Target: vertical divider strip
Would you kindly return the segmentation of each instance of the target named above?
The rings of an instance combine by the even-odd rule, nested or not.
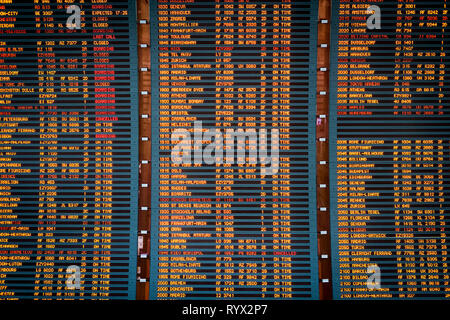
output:
[[[328,300],[332,299],[332,278],[330,228],[330,219],[329,168],[329,121],[329,90],[330,50],[330,29],[331,7],[331,0],[319,0],[318,26],[317,66],[317,87],[316,132],[316,159],[317,163],[316,170],[317,196],[317,211],[319,278],[319,295],[321,300]]]
[[[148,0],[136,0],[137,4],[137,15],[136,23],[137,27],[138,47],[139,99],[139,180],[138,235],[137,267],[136,300],[149,300],[150,248],[150,222],[151,164],[151,97],[152,93],[151,88],[150,37],[150,13]]]

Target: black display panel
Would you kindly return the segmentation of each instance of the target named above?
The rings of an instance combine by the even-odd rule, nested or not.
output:
[[[133,299],[135,295],[136,267],[137,157],[138,152],[137,59],[135,1],[49,1],[45,0],[25,1],[0,1],[0,264],[0,299]]]
[[[333,267],[333,290],[335,299],[429,299],[449,298],[448,248],[449,234],[449,137],[450,133],[449,110],[449,48],[448,1],[354,1],[334,0],[332,8],[332,23],[330,93],[330,142],[331,224]]]

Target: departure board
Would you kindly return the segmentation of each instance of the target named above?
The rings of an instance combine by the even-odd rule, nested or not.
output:
[[[318,299],[318,284],[315,184],[315,117],[317,33],[317,2],[308,0],[258,1],[160,1],[150,1],[150,30],[152,86],[151,92],[152,136],[150,299]]]
[[[448,1],[391,0],[355,1],[334,0],[332,4],[332,21],[330,93],[330,141],[331,225],[333,260],[333,290],[335,299],[442,299],[450,296],[447,243],[449,235],[449,145],[450,141],[449,102],[449,48]]]
[[[0,272],[0,299],[135,299],[136,267],[137,157],[138,147],[137,72],[136,35],[132,28],[136,26],[135,2],[98,0],[86,1],[61,1],[39,0],[29,1],[1,0],[0,5]]]

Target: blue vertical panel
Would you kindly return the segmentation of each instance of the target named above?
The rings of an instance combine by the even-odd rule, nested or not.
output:
[[[138,97],[137,74],[136,11],[135,1],[86,1],[66,12],[72,1],[16,1],[0,5],[0,14],[3,18],[0,28],[0,225],[0,256],[2,263],[0,270],[0,299],[136,299],[136,281],[138,168]],[[81,19],[77,27],[77,11]]]
[[[150,237],[151,241],[150,250],[150,291],[149,296],[150,300],[155,300],[157,295],[156,291],[158,278],[158,247],[159,203],[159,191],[160,187],[159,180],[159,153],[160,145],[158,135],[159,137],[159,88],[158,84],[159,80],[158,39],[158,32],[157,1],[150,1],[150,34],[151,56],[151,111],[152,133],[151,144],[152,148],[151,157],[151,199],[150,206],[151,210]]]
[[[315,170],[316,151],[315,136],[317,28],[317,1],[252,1],[246,2],[198,1],[178,3],[167,1],[150,1],[152,96],[152,162],[150,299],[318,299],[318,291]],[[218,163],[222,157],[216,153],[211,164],[205,160],[205,146],[216,139],[200,137],[194,128],[195,122],[201,122],[203,132],[210,129],[224,138],[226,129],[253,129],[261,138],[261,129],[267,128],[269,156],[271,151],[272,129],[279,129],[280,147],[280,166],[274,175],[261,175],[262,164],[250,164],[249,143],[244,164]],[[190,138],[189,163],[177,164],[172,161],[173,149],[180,146],[172,134],[176,128],[178,133]],[[193,155],[200,150],[203,158],[196,165]]]

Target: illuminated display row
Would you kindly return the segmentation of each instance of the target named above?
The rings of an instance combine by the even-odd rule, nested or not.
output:
[[[303,299],[318,298],[317,238],[315,216],[315,79],[317,7],[315,1],[234,1],[190,1],[183,2],[151,1],[152,119],[152,210],[150,299],[197,298],[258,298]]]
[[[333,259],[333,287],[335,299],[400,298],[445,298],[450,296],[447,247],[450,235],[449,200],[449,160],[450,132],[448,92],[449,50],[448,1],[343,1],[333,0],[330,117],[331,228]],[[376,17],[376,11],[365,12],[373,4],[380,8],[380,28],[368,29],[366,22],[369,16]],[[379,286],[372,282],[368,279],[380,279]]]
[[[137,145],[137,54],[129,48],[136,47],[135,33],[129,27],[135,24],[135,1],[80,1],[80,29],[69,17],[77,12],[67,13],[67,9],[74,1],[3,1],[0,6],[0,201],[0,299],[34,298],[39,299],[103,299],[135,297],[136,263]]]

